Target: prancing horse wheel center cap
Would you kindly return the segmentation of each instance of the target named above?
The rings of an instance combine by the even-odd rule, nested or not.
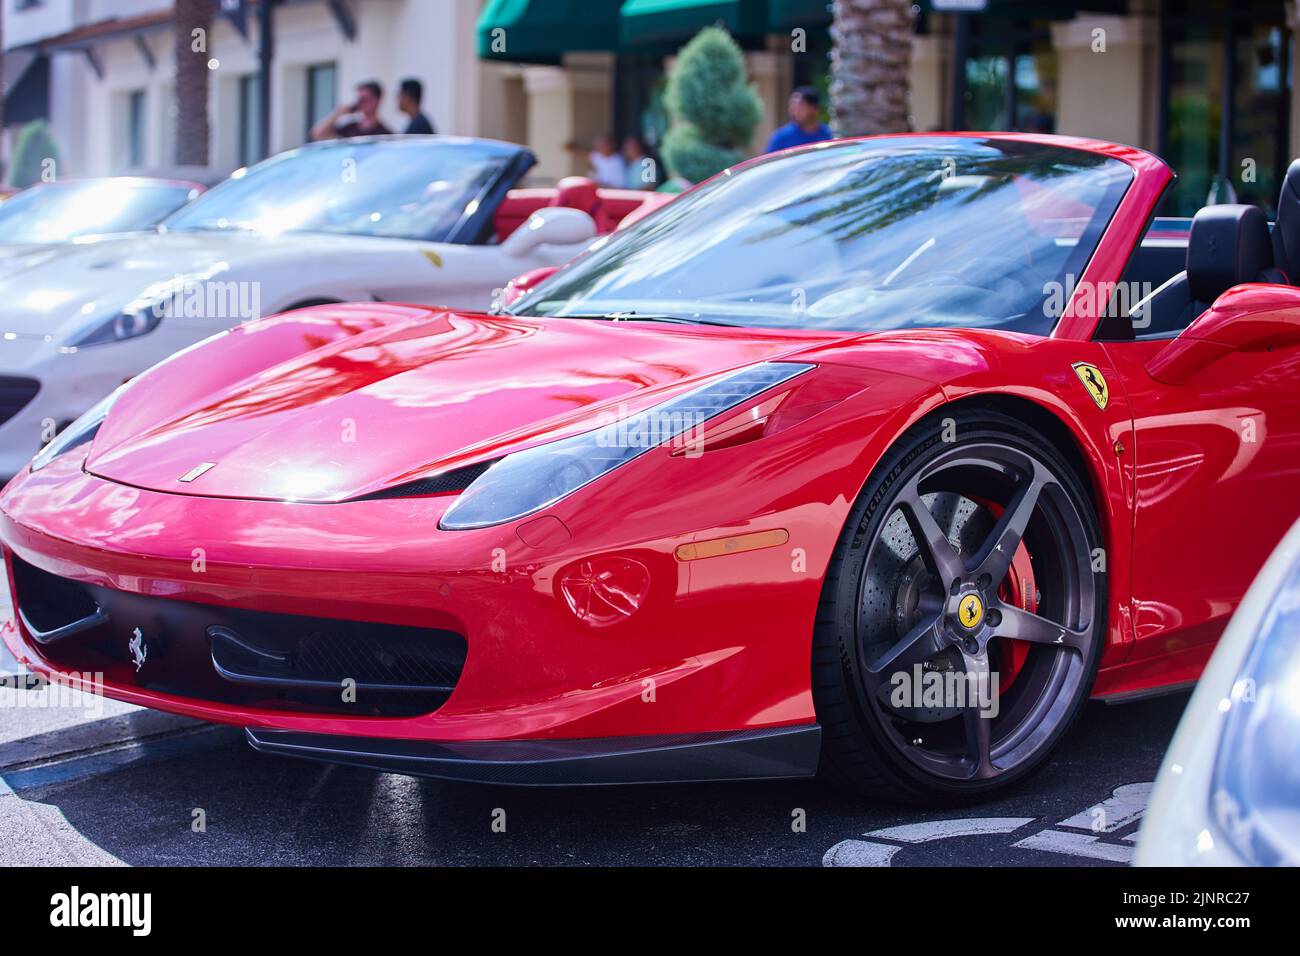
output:
[[[965,629],[969,631],[975,631],[982,625],[985,615],[985,607],[982,599],[978,594],[969,593],[962,596],[958,602],[957,611],[958,623]]]

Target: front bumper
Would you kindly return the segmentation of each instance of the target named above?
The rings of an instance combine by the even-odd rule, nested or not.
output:
[[[565,516],[573,537],[539,547],[529,544],[510,526],[449,534],[436,529],[450,498],[394,499],[325,506],[187,497],[126,487],[83,473],[79,456],[70,453],[35,475],[24,474],[0,497],[0,538],[7,553],[49,575],[150,600],[456,632],[469,647],[462,673],[447,701],[432,712],[392,716],[205,699],[149,681],[150,665],[111,664],[86,688],[126,702],[248,728],[261,748],[453,778],[526,782],[529,777],[574,781],[804,776],[815,771],[815,720],[809,685],[811,627],[820,591],[820,573],[792,576],[785,548],[732,555],[688,566],[673,557],[677,547],[713,533],[695,528],[656,537],[635,522],[612,523],[580,499]],[[566,568],[595,554],[631,555],[651,569],[654,584],[644,608],[624,623],[597,628],[579,620],[558,594],[557,583]],[[3,636],[16,657],[34,671],[57,675],[75,669],[58,645],[41,645],[20,619]],[[601,740],[600,752],[548,752],[503,761],[498,750],[479,760],[438,748],[523,740],[549,743]],[[792,536],[817,546],[839,521],[806,508],[782,519]],[[666,756],[684,759],[676,774],[661,769]],[[145,615],[137,624],[147,633],[159,623]],[[667,745],[621,738],[679,739]],[[663,527],[663,508],[646,523]]]

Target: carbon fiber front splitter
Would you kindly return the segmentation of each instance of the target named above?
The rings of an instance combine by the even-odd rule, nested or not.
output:
[[[805,778],[816,774],[820,750],[820,725],[810,725],[717,733],[578,740],[522,740],[452,743],[356,737],[246,728],[248,742],[257,751],[414,776],[460,781],[534,787],[577,786]]]

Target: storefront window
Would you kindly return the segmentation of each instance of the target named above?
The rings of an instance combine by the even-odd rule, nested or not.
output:
[[[1160,152],[1180,177],[1166,201],[1165,212],[1170,215],[1191,215],[1205,203],[1218,168],[1222,114],[1222,36],[1214,27],[1204,24],[1187,24],[1167,38],[1166,143]]]
[[[668,128],[669,120],[664,102],[664,91],[666,87],[666,76],[661,55],[625,54],[617,57],[615,72],[615,88],[614,133],[619,137],[632,135],[640,137],[649,150],[656,150]]]
[[[1007,79],[1010,71],[1007,57],[1002,55],[987,56],[971,56],[966,63],[966,124],[968,128],[978,130],[1005,130],[1009,128],[1008,111]]]
[[[1260,205],[1274,214],[1281,183],[1289,158],[1289,93],[1291,84],[1288,36],[1283,26],[1253,23],[1237,33],[1236,79],[1233,85],[1232,163],[1240,183],[1237,190],[1239,201]]]
[[[823,104],[825,114],[829,116],[831,68],[831,56],[832,42],[828,30],[811,31],[806,38],[806,50],[793,54],[793,85],[797,87],[810,86],[818,90]],[[780,121],[786,121],[784,115]]]
[[[1283,3],[1256,3],[1245,13],[1217,0],[1169,0],[1163,20],[1162,38],[1164,77],[1161,153],[1180,176],[1163,205],[1162,214],[1190,216],[1207,203],[1238,202],[1257,205],[1274,214],[1280,181],[1288,162],[1290,94],[1293,81]]]
[[[1049,21],[981,17],[971,17],[969,54],[965,62],[964,127],[974,130],[1040,132],[1054,132],[1056,117],[1056,57],[1051,44]]]
[[[313,127],[331,113],[337,107],[337,67],[334,62],[311,65],[306,69],[307,97],[305,123],[305,139],[310,139],[310,132]]]
[[[257,74],[248,74],[239,78],[239,162],[241,166],[248,167],[259,161],[264,155],[262,140],[261,107],[261,77]]]

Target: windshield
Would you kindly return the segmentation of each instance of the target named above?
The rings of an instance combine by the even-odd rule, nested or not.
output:
[[[1006,140],[926,136],[845,142],[773,158],[721,176],[608,239],[515,303],[508,311],[522,315],[680,319],[751,326],[862,331],[926,327],[988,327],[1046,334],[1060,315],[1060,303],[1086,265],[1132,177],[1130,167],[1114,159],[1071,149]]]
[[[86,236],[148,230],[187,202],[197,189],[186,183],[146,183],[117,180],[87,180],[75,182],[44,184],[27,189],[0,205],[0,242],[41,244],[63,242]]]
[[[421,137],[407,141],[391,140],[352,142],[346,140],[293,150],[239,173],[164,223],[168,231],[248,230],[271,234],[311,232],[427,240],[445,239],[486,187],[492,184],[517,152],[497,144]]]

